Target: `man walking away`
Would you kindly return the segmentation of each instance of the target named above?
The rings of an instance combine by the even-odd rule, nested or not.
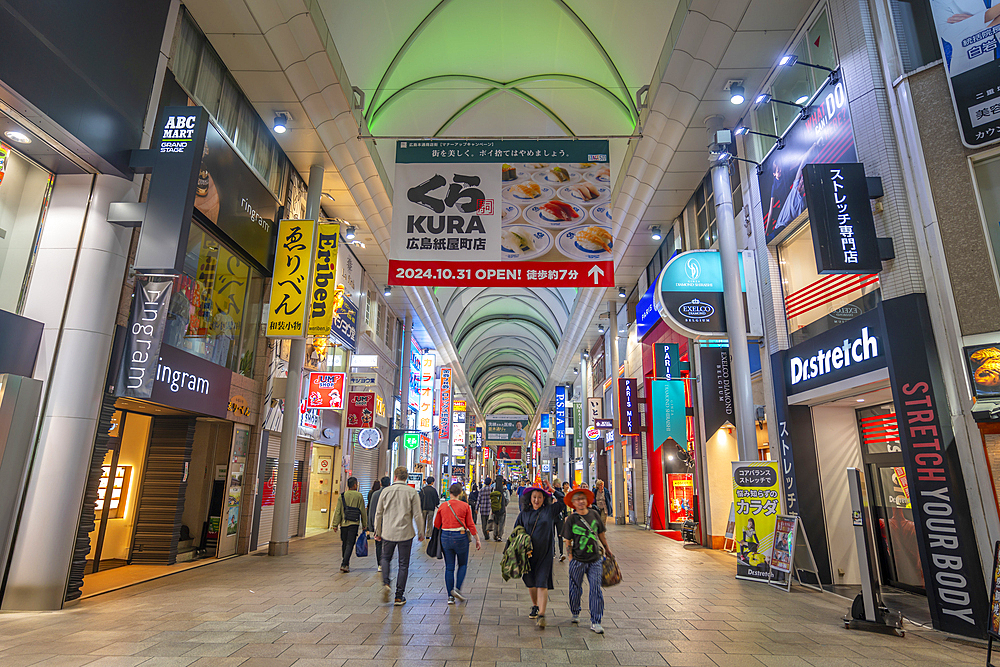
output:
[[[382,560],[383,598],[387,603],[391,590],[389,572],[389,567],[395,550],[399,551],[395,599],[395,606],[403,606],[407,600],[404,596],[413,538],[416,533],[419,542],[424,540],[424,527],[419,492],[407,484],[408,472],[406,466],[399,466],[394,471],[393,483],[386,489],[381,489],[375,519],[375,539],[383,541]],[[417,522],[417,531],[414,530],[414,522]]]
[[[421,488],[420,493],[422,515],[425,535],[429,535],[433,526],[434,515],[436,509],[440,503],[440,496],[434,487],[435,481],[435,477],[428,477],[425,486]]]
[[[484,481],[484,485],[480,490],[478,500],[478,507],[482,522],[483,532],[483,540],[489,540],[489,535],[488,524],[491,512],[491,480],[487,477]]]
[[[341,496],[337,504],[332,523],[334,531],[339,531],[342,542],[342,560],[340,571],[344,573],[349,572],[350,560],[358,538],[359,528],[367,530],[368,518],[365,508],[364,498],[358,490],[358,481],[356,477],[350,477],[347,482],[347,489]]]
[[[473,512],[476,512],[478,508],[479,486],[478,483],[473,483],[471,486],[471,491],[468,497],[468,503]]]
[[[490,493],[491,508],[494,520],[494,538],[496,542],[501,542],[502,538],[506,515],[506,509],[509,499],[509,495],[506,485],[502,477],[498,476]]]
[[[375,515],[381,491],[389,487],[391,483],[389,476],[383,476],[378,482],[379,488],[373,490],[370,494],[368,505],[368,524],[374,531],[375,521]],[[375,544],[377,571],[382,572],[381,556],[382,554],[382,542],[377,540]]]

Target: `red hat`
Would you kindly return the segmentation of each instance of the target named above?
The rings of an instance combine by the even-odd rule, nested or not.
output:
[[[583,493],[587,499],[588,506],[593,505],[594,499],[594,495],[592,491],[588,489],[579,487],[573,489],[565,495],[564,500],[565,504],[570,507],[573,508],[572,500],[577,493]]]

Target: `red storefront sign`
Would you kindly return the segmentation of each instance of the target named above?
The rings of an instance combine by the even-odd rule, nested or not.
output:
[[[351,428],[368,428],[373,427],[374,423],[375,407],[375,396],[374,392],[350,392],[348,395],[347,414],[347,426]]]
[[[529,266],[514,268],[510,262],[448,262],[405,260],[390,260],[389,273],[391,283],[395,285],[426,286],[507,286],[532,287],[614,287],[614,263],[610,261],[531,262]]]
[[[343,409],[343,404],[345,373],[330,373],[310,372],[309,377],[309,389],[305,407],[313,409]]]

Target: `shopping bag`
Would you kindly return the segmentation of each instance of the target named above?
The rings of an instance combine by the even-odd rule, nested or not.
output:
[[[358,537],[356,544],[355,552],[357,557],[364,557],[368,556],[368,540],[366,531],[361,531]]]
[[[427,545],[426,554],[433,558],[439,559],[443,558],[443,550],[441,544],[441,529],[434,527]]]
[[[602,587],[612,587],[622,582],[622,575],[619,567],[613,555],[605,555],[602,565]]]

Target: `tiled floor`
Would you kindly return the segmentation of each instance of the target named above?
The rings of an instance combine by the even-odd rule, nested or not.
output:
[[[840,597],[795,589],[790,594],[760,584],[733,580],[733,558],[716,552],[686,548],[673,541],[630,527],[610,528],[609,539],[626,577],[622,584],[606,591],[605,636],[569,625],[566,566],[557,562],[547,629],[539,631],[526,616],[531,602],[520,581],[503,582],[499,566],[501,545],[491,542],[472,557],[466,587],[470,600],[450,608],[443,593],[443,565],[414,552],[406,607],[383,605],[373,557],[355,560],[351,574],[338,572],[340,543],[331,533],[292,543],[292,555],[278,560],[252,554],[86,600],[57,613],[0,615],[0,666],[183,667],[233,666],[252,667],[500,667],[508,665],[660,665],[753,667],[928,666],[985,663],[985,650],[950,641],[940,634],[910,626],[904,639],[845,630],[840,619],[849,604]]]

